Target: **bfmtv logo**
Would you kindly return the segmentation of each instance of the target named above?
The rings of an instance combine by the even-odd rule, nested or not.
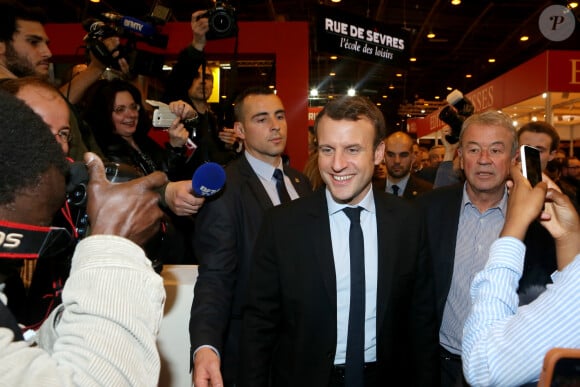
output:
[[[221,190],[221,188],[215,189],[210,188],[204,185],[203,185],[199,187],[199,190],[202,196],[211,196],[217,193]]]

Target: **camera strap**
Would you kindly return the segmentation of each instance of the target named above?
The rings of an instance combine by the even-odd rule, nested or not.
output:
[[[1,220],[0,223],[0,259],[36,259],[48,250],[56,247],[60,248],[68,246],[74,240],[67,229],[59,227],[47,227],[24,224],[6,221]]]

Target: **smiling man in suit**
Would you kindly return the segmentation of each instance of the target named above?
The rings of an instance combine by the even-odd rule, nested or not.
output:
[[[382,386],[386,385],[429,386],[438,384],[435,308],[432,277],[422,220],[417,211],[410,203],[372,188],[373,167],[380,163],[384,154],[385,121],[380,110],[365,97],[344,97],[328,103],[317,117],[314,128],[318,146],[318,165],[325,184],[313,194],[267,212],[256,245],[243,317],[239,383],[243,387],[284,386],[347,386]]]
[[[251,253],[265,210],[281,203],[278,191],[278,183],[286,188],[287,201],[311,193],[310,183],[304,175],[289,167],[283,165],[281,155],[285,148],[288,131],[285,112],[281,99],[269,88],[249,88],[236,97],[234,112],[236,117],[234,127],[239,138],[244,139],[245,153],[226,167],[226,184],[220,196],[208,200],[197,216],[194,240],[200,263],[199,274],[195,287],[190,324],[190,336],[193,361],[193,380],[196,387],[224,385],[236,386],[239,332],[241,323],[241,305],[252,257]],[[279,174],[281,181],[274,178]]]

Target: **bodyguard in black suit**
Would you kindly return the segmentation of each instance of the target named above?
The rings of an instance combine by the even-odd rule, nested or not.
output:
[[[381,111],[364,97],[345,97],[331,102],[319,113],[315,125],[321,175],[326,185],[312,195],[267,211],[256,244],[249,282],[247,303],[243,311],[239,385],[246,387],[285,386],[317,387],[324,386],[429,386],[438,384],[436,327],[431,265],[426,246],[423,222],[418,210],[405,200],[372,189],[371,181],[374,168],[383,158],[385,125]],[[351,212],[360,213],[360,222]]]
[[[464,320],[472,305],[469,290],[470,280],[486,263],[491,242],[497,238],[503,226],[508,193],[505,183],[509,176],[509,169],[515,161],[517,147],[516,134],[509,117],[495,110],[470,116],[465,122],[460,136],[458,152],[462,168],[466,177],[465,183],[435,189],[419,197],[416,202],[423,210],[426,217],[428,241],[435,274],[435,291],[437,302],[437,315],[440,326],[441,352],[440,356],[442,387],[467,385],[463,379],[461,359],[461,343]],[[525,242],[527,246],[524,272],[519,285],[520,304],[525,304],[536,298],[545,288],[546,283],[551,282],[550,274],[556,270],[555,249],[553,240],[545,229],[536,222],[529,227]]]
[[[235,105],[236,122],[233,127],[244,141],[246,153],[226,167],[226,184],[222,194],[214,200],[208,200],[197,216],[195,239],[195,248],[200,260],[199,273],[195,287],[190,323],[190,336],[193,359],[193,378],[196,386],[207,386],[209,381],[214,385],[223,381],[226,386],[235,385],[238,363],[238,345],[241,320],[241,303],[245,291],[254,242],[265,210],[281,202],[272,175],[274,170],[282,168],[281,156],[286,143],[287,129],[284,108],[280,99],[269,89],[247,89],[237,99]],[[291,199],[311,193],[310,183],[304,175],[288,167],[283,167],[286,190]]]
[[[413,151],[413,139],[407,134],[401,131],[397,131],[388,136],[385,140],[385,156],[386,176],[381,179],[374,178],[373,184],[377,189],[403,197],[406,199],[413,199],[422,193],[430,191],[433,187],[431,183],[411,174],[411,169],[416,157]]]

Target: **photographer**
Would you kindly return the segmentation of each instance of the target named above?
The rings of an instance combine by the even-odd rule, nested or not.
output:
[[[105,177],[104,166],[97,156],[89,153],[85,157],[90,175],[87,210],[93,235],[78,243],[72,263],[71,273],[63,291],[63,304],[53,311],[36,335],[36,348],[24,341],[12,315],[5,306],[8,301],[0,289],[0,373],[3,385],[17,386],[26,385],[59,386],[65,385],[140,386],[157,386],[161,362],[156,347],[156,337],[162,317],[165,295],[161,278],[152,270],[151,263],[139,246],[158,231],[162,212],[158,206],[159,194],[153,191],[166,183],[166,177],[159,172],[124,184],[110,184]],[[28,237],[31,231],[47,234],[44,240],[50,241],[53,234],[65,236],[61,229],[48,228],[54,214],[62,206],[65,196],[65,181],[68,165],[60,146],[43,121],[29,108],[12,96],[2,92],[0,96],[1,137],[0,150],[0,217],[5,235],[20,235],[20,244],[1,243],[2,261],[27,248],[37,253],[42,240],[36,245]],[[128,197],[135,205],[126,206]]]
[[[180,177],[184,179],[190,179],[197,167],[203,163],[209,161],[215,162],[224,165],[238,156],[233,149],[236,141],[236,137],[233,129],[227,128],[219,129],[218,120],[207,101],[213,88],[213,76],[209,68],[205,67],[206,59],[203,51],[206,45],[209,26],[207,15],[207,10],[193,12],[191,19],[193,38],[191,44],[180,52],[179,56],[167,80],[163,100],[167,102],[175,100],[183,100],[189,102],[197,112],[199,119],[194,129],[190,131],[189,138],[197,145],[197,149],[189,159]]]

